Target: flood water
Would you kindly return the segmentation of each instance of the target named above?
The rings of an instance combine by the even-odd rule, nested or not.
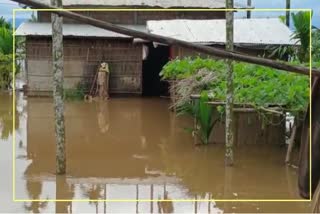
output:
[[[134,213],[179,213],[183,212],[196,213],[249,212],[308,212],[310,207],[308,202],[215,202],[215,199],[301,199],[297,192],[297,174],[295,170],[284,166],[285,148],[277,145],[242,145],[235,149],[236,165],[232,168],[224,168],[224,145],[194,146],[192,135],[184,129],[192,126],[192,119],[184,117],[177,117],[168,110],[168,100],[159,98],[115,98],[105,102],[86,103],[79,101],[66,102],[65,109],[67,156],[67,176],[55,176],[55,149],[53,105],[51,98],[25,98],[21,94],[17,95],[15,152],[12,157],[12,149],[12,95],[1,93],[0,98],[0,167],[1,172],[0,193],[0,212],[71,212],[75,213],[86,212],[113,213],[117,212]],[[190,199],[186,202],[137,202],[43,202],[39,201],[13,202],[13,197],[19,200],[73,199],[110,200],[125,199],[129,200]],[[15,158],[15,177],[12,176],[12,158]],[[15,181],[15,194],[12,194],[12,181]],[[190,200],[212,200],[210,201],[192,201]]]

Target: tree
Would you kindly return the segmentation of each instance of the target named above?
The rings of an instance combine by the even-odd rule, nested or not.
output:
[[[6,21],[7,20],[3,17],[0,17],[0,27],[5,27],[3,28],[11,29],[12,27],[10,23]]]
[[[56,174],[65,174],[66,170],[66,165],[65,142],[65,136],[64,113],[63,90],[63,37],[63,20],[62,16],[52,13],[51,17],[52,23],[52,57],[53,79],[53,96],[54,100],[55,120],[56,149]],[[58,7],[62,7],[62,0],[51,0],[51,5]]]
[[[38,21],[36,14],[35,16],[34,10],[31,15],[31,16],[28,21],[31,22],[37,22],[37,19]]]
[[[3,18],[2,16],[0,19],[0,53],[5,54],[11,54],[13,51],[13,47],[12,45],[13,43],[12,28],[10,24],[11,23],[6,22]]]
[[[0,19],[0,89],[6,89],[10,88],[13,76],[12,68],[13,66],[12,62],[13,60],[13,42],[12,27],[10,23],[6,21],[2,16]],[[16,38],[16,45],[15,50],[20,49],[21,45],[21,39]],[[15,70],[16,74],[20,72],[21,67],[19,63],[16,63],[16,68]],[[16,61],[17,61],[19,54],[16,54]]]
[[[232,60],[228,59],[227,61],[226,59],[227,65],[227,75],[226,108],[226,123],[225,121],[226,126],[225,131],[226,129],[226,145],[225,158],[225,162],[227,166],[232,166],[234,161],[233,154],[233,150],[234,138],[233,133],[234,129],[233,118],[233,70],[233,64]],[[233,51],[233,26],[234,18],[233,11],[227,11],[226,14],[226,50],[231,51]],[[226,8],[229,9],[233,9],[233,0],[226,0]]]
[[[320,29],[314,29],[312,33],[312,58],[313,62],[320,62]]]
[[[312,16],[312,13],[308,12],[301,11],[297,13],[292,13],[293,25],[294,23],[295,30],[293,36],[293,38],[298,40],[300,42],[300,46],[298,50],[297,56],[300,62],[308,62],[309,60],[309,53],[310,33],[310,20]]]

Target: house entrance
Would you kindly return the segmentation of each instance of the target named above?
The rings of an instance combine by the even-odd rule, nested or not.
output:
[[[169,92],[168,87],[168,83],[163,81],[161,81],[159,74],[163,67],[169,60],[169,47],[160,45],[156,47],[154,47],[152,43],[151,43],[147,45],[148,47],[148,53],[147,57],[144,61],[143,59],[142,78],[142,84],[143,90],[142,92],[143,96],[168,96]]]

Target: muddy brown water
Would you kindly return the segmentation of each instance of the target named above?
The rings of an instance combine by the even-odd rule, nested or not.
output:
[[[177,117],[168,110],[168,101],[160,98],[115,98],[105,102],[86,103],[79,101],[67,102],[65,115],[66,125],[67,159],[67,175],[55,177],[55,153],[54,120],[52,100],[48,98],[26,98],[18,93],[16,115],[16,143],[12,144],[12,95],[3,92],[0,96],[0,159],[1,178],[0,187],[0,212],[100,212],[113,213],[117,212],[170,213],[179,213],[183,212],[196,213],[249,212],[308,212],[310,205],[306,202],[215,202],[215,199],[300,199],[297,190],[297,172],[283,164],[285,149],[275,145],[245,145],[236,147],[235,152],[236,165],[232,168],[224,168],[224,145],[194,146],[192,135],[184,129],[192,126],[192,120],[187,117]],[[162,202],[93,202],[46,202],[40,201],[12,202],[13,195],[17,199],[29,200],[64,199],[107,199],[148,200],[169,199],[210,200],[212,201]],[[15,157],[15,177],[12,176],[12,161]],[[15,185],[15,195],[12,194],[12,183],[14,179]],[[12,145],[16,148],[13,156]]]

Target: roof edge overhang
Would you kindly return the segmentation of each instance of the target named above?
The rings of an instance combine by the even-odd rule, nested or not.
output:
[[[301,46],[298,44],[260,44],[242,43],[234,43],[233,45],[240,48],[260,49],[262,50],[271,47],[285,46],[296,47]],[[208,46],[225,46],[225,43],[209,42],[192,42],[190,43],[196,44]],[[147,43],[151,41],[143,40],[137,40],[136,43]],[[161,45],[164,46],[169,46],[166,44],[154,42],[155,46]]]
[[[68,35],[64,35],[63,38],[67,38],[80,39],[86,38],[87,39],[108,39],[125,40],[133,40],[133,37],[116,37],[112,36],[108,37],[96,36],[80,36]],[[38,37],[46,38],[50,38],[53,36],[51,35],[15,35],[18,36],[25,37],[29,38],[34,37],[40,38]]]

